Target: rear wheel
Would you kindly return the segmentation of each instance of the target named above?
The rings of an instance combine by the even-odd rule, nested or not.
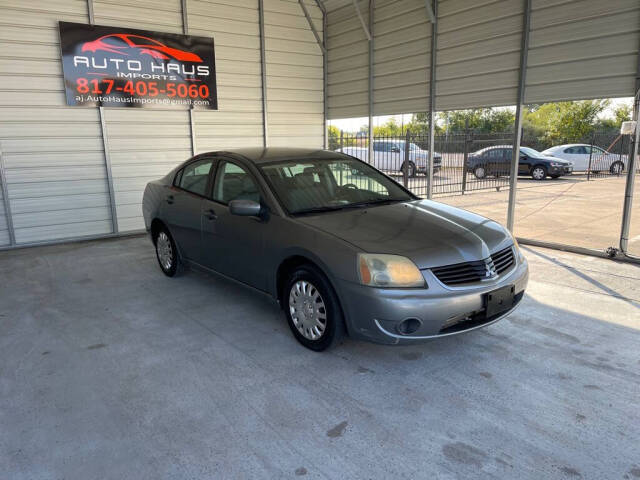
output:
[[[175,243],[171,235],[166,227],[162,227],[158,232],[154,240],[156,251],[157,260],[164,274],[170,277],[174,277],[179,270],[179,260]]]
[[[535,180],[543,180],[546,178],[547,174],[546,168],[542,166],[538,165],[532,169],[531,174],[532,178]]]
[[[486,177],[487,173],[484,167],[482,166],[476,166],[473,171],[474,175],[477,179],[483,179]]]
[[[295,338],[304,346],[315,351],[323,351],[337,343],[343,335],[344,329],[344,322],[338,298],[328,280],[320,271],[310,265],[302,265],[292,272],[283,291],[282,303],[289,326]]]

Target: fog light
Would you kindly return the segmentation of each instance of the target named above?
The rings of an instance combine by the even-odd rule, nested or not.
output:
[[[396,328],[398,332],[402,335],[409,335],[417,331],[423,323],[419,319],[415,318],[408,318],[399,323]]]

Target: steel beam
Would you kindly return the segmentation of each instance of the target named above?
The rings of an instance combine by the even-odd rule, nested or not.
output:
[[[432,19],[431,52],[430,69],[429,116],[429,150],[427,194],[427,198],[431,199],[433,195],[434,160],[435,152],[434,143],[435,141],[435,121],[436,93],[435,89],[436,85],[437,42],[437,14],[438,0],[433,0],[433,5],[430,5],[431,0],[426,0],[428,13]]]
[[[109,190],[110,208],[112,220],[112,229],[114,234],[119,232],[118,225],[114,186],[108,141],[106,121],[103,107],[99,105],[98,109],[104,155],[108,189]],[[88,14],[89,23],[93,25],[95,23],[94,18],[94,13],[93,0],[87,0]]]
[[[509,199],[507,217],[507,228],[513,233],[514,228],[517,179],[519,164],[519,157],[522,129],[522,119],[524,104],[528,52],[530,32],[531,0],[524,0],[523,30],[522,30],[519,72],[518,95],[516,107],[514,139],[513,144],[512,157],[510,175],[510,182]]]
[[[369,130],[368,153],[367,159],[369,163],[373,163],[373,144],[374,140],[373,111],[373,79],[374,41],[372,36],[374,24],[374,16],[375,0],[369,0],[369,13],[368,18],[369,30],[365,29],[369,39],[368,60],[368,122]],[[353,1],[361,20],[362,19],[356,0]]]
[[[266,66],[265,44],[264,23],[264,0],[258,0],[259,12],[259,23],[260,45],[261,73],[262,101],[263,138],[263,146],[267,148],[268,142],[268,125],[267,102],[267,89]]]
[[[312,19],[305,4],[303,0],[297,0],[300,6],[313,33],[318,45],[320,48],[323,54],[326,54],[325,46],[316,29]]]
[[[191,141],[191,147],[192,155],[195,156],[197,151],[196,144],[195,120],[194,117],[193,106],[191,106],[189,110],[190,137]],[[183,33],[187,36],[189,29],[188,19],[187,0],[181,0],[181,9],[182,15]]]
[[[361,23],[363,29],[368,41],[372,41],[372,26],[370,21],[368,27],[363,17],[358,4],[358,0],[353,0],[353,4],[357,15]],[[371,0],[369,4],[370,12],[369,17],[371,17]]]
[[[5,216],[8,230],[9,236],[10,245],[12,246],[16,244],[14,227],[13,226],[11,209],[8,194],[8,188],[6,180],[6,173],[3,159],[2,155],[2,151],[0,149],[0,187],[2,191],[3,203],[5,212]]]

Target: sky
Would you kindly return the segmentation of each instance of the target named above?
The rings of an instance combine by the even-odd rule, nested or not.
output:
[[[368,125],[368,117],[360,117],[357,118],[330,120],[328,125],[333,125],[346,132],[355,132],[359,130],[362,125]],[[392,118],[395,118],[397,123],[400,125],[405,124],[410,122],[412,118],[412,114],[402,114],[400,115],[390,115],[374,117],[374,126],[382,125]],[[625,103],[632,106],[633,98],[629,97],[627,98],[612,98],[610,106],[599,116],[602,118],[606,118],[612,116],[615,109],[618,105]],[[515,110],[515,106],[509,107],[495,107],[498,109],[508,109]]]

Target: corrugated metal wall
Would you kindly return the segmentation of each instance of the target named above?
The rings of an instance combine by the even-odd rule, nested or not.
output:
[[[634,0],[532,0],[532,8],[525,102],[530,103],[582,99],[633,96],[640,37],[640,1]],[[524,0],[439,0],[436,69],[436,109],[440,111],[491,106],[514,105],[517,101],[517,92],[524,9]],[[375,0],[374,23],[374,115],[394,114],[428,110],[430,28],[424,0]],[[327,0],[329,43],[328,119],[368,116],[368,45],[352,3],[347,0]],[[361,8],[366,17],[368,1],[360,1]]]
[[[374,9],[374,50],[373,115],[384,115],[409,112],[426,111],[429,107],[429,93],[431,38],[431,24],[428,20],[424,0],[396,0],[392,1],[376,1]]]
[[[327,12],[327,53],[328,57],[327,114],[330,119],[338,118],[363,117],[368,115],[368,84],[369,72],[368,41],[352,3],[348,3]],[[368,0],[359,0],[358,4],[366,22],[368,18]],[[327,4],[327,9],[332,5]]]
[[[88,23],[87,0],[4,0],[0,6],[0,149],[5,167],[9,197],[17,245],[88,236],[112,234],[111,207],[101,126],[97,108],[67,108],[64,96],[57,25],[60,20]],[[189,34],[215,38],[219,111],[194,111],[194,120],[197,152],[245,146],[261,146],[263,141],[261,69],[258,0],[187,0]],[[270,140],[271,145],[300,144],[320,147],[323,142],[323,89],[322,54],[296,1],[265,0],[265,10]],[[111,164],[119,233],[144,229],[141,211],[141,196],[147,182],[162,175],[192,154],[189,112],[182,110],[111,109],[104,109],[107,144]],[[93,0],[95,23],[178,33],[183,33],[181,0]],[[9,243],[3,206],[0,199],[0,246]],[[318,29],[322,32],[322,16],[316,6],[307,2]]]
[[[324,133],[323,56],[301,8],[297,0],[269,0],[264,3],[265,39],[267,88],[269,144],[275,146],[290,146],[315,147],[323,144]],[[322,13],[313,0],[306,0],[305,4],[311,16],[318,34],[322,39]]]
[[[188,111],[179,110],[162,110],[119,108],[104,108],[109,153],[111,162],[118,228],[121,232],[144,229],[144,223],[141,210],[142,195],[145,185],[151,179],[165,175],[179,160],[188,158],[191,154],[191,143]],[[132,2],[125,0],[94,0],[95,23],[101,25],[113,25],[174,33],[182,33],[182,14],[180,0],[139,0]]]
[[[530,43],[525,101],[529,103],[594,98],[633,96],[640,38],[640,0],[610,0],[604,1],[586,0],[568,1],[556,0],[533,0],[532,7]]]
[[[105,164],[97,109],[76,109],[65,106],[57,26],[59,20],[87,22],[87,8],[85,0],[34,0],[27,2],[19,0],[4,0],[0,12],[0,146],[6,171],[8,190],[5,194],[10,199],[16,243],[27,243],[110,233],[112,229]]]

